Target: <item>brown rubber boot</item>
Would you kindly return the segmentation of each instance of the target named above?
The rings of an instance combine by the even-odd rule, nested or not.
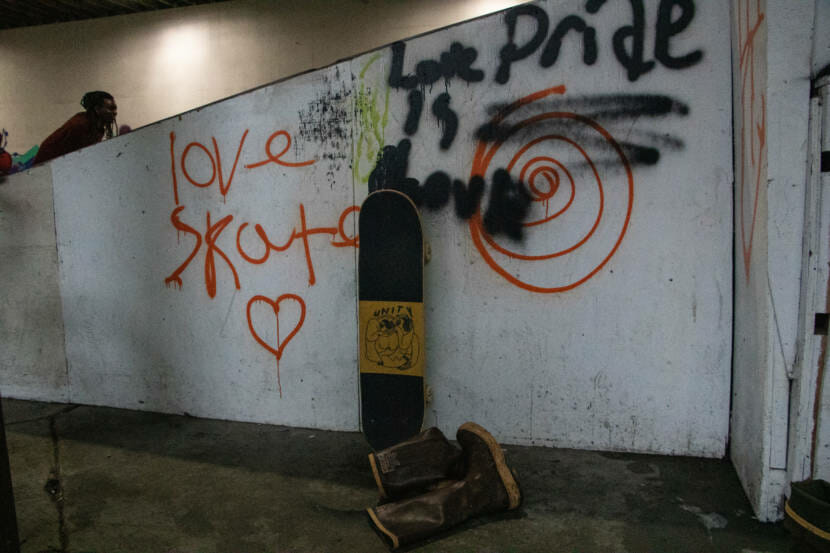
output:
[[[393,500],[403,498],[413,494],[427,491],[432,487],[447,479],[458,479],[461,466],[461,451],[450,443],[438,428],[430,428],[410,439],[375,453],[369,454],[369,461],[382,500]]]
[[[475,514],[517,509],[521,503],[522,495],[514,473],[507,465],[502,448],[488,431],[474,422],[466,422],[457,430],[457,440],[463,449],[466,471],[464,480],[474,491],[479,500],[487,502]]]
[[[476,515],[516,509],[521,504],[521,493],[517,482],[506,463],[500,446],[486,430],[474,423],[468,421],[458,429],[457,438],[463,449],[466,471],[464,479],[415,497],[394,502],[368,509],[371,524],[393,549],[405,545],[415,543],[452,527]]]

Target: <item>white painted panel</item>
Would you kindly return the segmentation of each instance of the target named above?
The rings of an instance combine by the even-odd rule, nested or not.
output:
[[[828,380],[827,336],[818,337],[820,351],[816,364],[815,397],[818,404],[817,415],[814,419],[815,427],[813,435],[812,452],[813,478],[830,479],[830,388]],[[817,265],[817,276],[819,283],[827,285],[830,275],[827,269],[830,258],[830,196],[826,193],[828,184],[830,184],[830,172],[824,171],[818,176],[820,195],[818,221],[820,230],[817,234]],[[821,126],[820,151],[830,151],[830,79],[826,75],[817,82],[818,93],[822,106],[820,121],[815,121]],[[828,287],[817,292],[819,299],[824,300],[824,304],[814,304],[817,313],[827,313]]]
[[[768,189],[766,185],[768,160],[767,137],[767,54],[768,20],[766,15],[767,1],[735,0],[732,4],[734,38],[733,45],[735,140],[735,293],[733,389],[730,456],[751,503],[757,510],[768,502],[767,487],[769,472],[773,378],[771,373],[773,342],[768,263]]]
[[[735,0],[733,4],[735,89],[736,214],[735,333],[731,443],[731,457],[758,519],[768,521],[782,518],[786,478],[803,473],[810,460],[805,459],[804,431],[808,431],[810,382],[812,346],[805,334],[811,332],[812,314],[802,312],[813,302],[816,284],[809,266],[821,263],[819,258],[812,262],[817,195],[807,189],[810,55],[815,21],[813,2]],[[790,378],[798,379],[792,388]]]
[[[820,245],[828,231],[820,230],[830,219],[822,215],[825,201],[822,193],[820,165],[821,137],[821,103],[818,96],[810,97],[809,141],[808,145],[809,175],[805,192],[804,237],[802,248],[802,258],[801,293],[800,297],[797,354],[791,395],[788,464],[790,482],[808,479],[813,473],[813,451],[817,377],[824,336],[816,334],[816,313],[824,313],[826,304],[827,261],[820,258],[828,253]]]
[[[538,61],[545,44],[510,67],[509,79],[496,80],[510,25],[502,13],[407,41],[401,62],[401,76],[421,71],[421,82],[410,88],[390,79],[395,48],[387,48],[189,113],[55,162],[56,206],[72,396],[75,401],[326,428],[357,429],[355,285],[354,211],[368,192],[377,151],[411,144],[405,176],[423,183],[436,171],[467,184],[473,171],[486,177],[482,211],[505,202],[492,188],[494,170],[505,166],[547,200],[533,203],[521,242],[495,235],[491,246],[476,221],[458,218],[452,198],[423,211],[425,234],[433,253],[426,272],[428,382],[434,393],[427,420],[451,434],[463,420],[477,420],[504,442],[714,456],[723,455],[727,435],[731,338],[731,158],[728,6],[699,2],[687,28],[669,37],[670,50],[655,62],[655,32],[660,2],[649,1],[639,23],[627,3],[607,3],[591,14],[582,2],[540,3],[548,39],[562,21],[583,21],[596,32],[597,59],[584,61],[578,34],[570,33],[555,64],[542,68]],[[612,38],[629,34],[634,23],[644,31],[643,74],[627,73]],[[478,130],[505,106],[520,100],[501,122],[504,142],[479,141]],[[534,19],[520,15],[514,39],[519,46],[532,40]],[[424,101],[417,127],[406,128],[411,97]],[[212,176],[217,161],[213,138],[220,153],[226,195]],[[696,53],[685,68],[669,68],[669,58]],[[275,246],[266,261],[253,262],[266,254],[256,224]],[[432,82],[443,55],[456,64]],[[189,265],[177,272],[193,250],[197,234],[203,241]],[[206,233],[208,211],[212,226],[230,216],[226,227]],[[228,180],[238,149],[240,153],[232,184]]]
[[[66,361],[64,351],[64,337],[58,274],[52,195],[52,176],[50,167],[41,167],[0,179],[0,383],[4,396],[46,401],[65,401],[67,397]]]
[[[813,43],[812,56],[812,74],[815,75],[830,65],[830,35],[825,32],[815,32],[812,38]],[[815,0],[815,12],[814,29],[827,29],[830,24],[830,3],[826,0]]]
[[[58,224],[73,400],[167,411],[185,411],[197,415],[339,429],[355,429],[354,247],[333,247],[339,236],[311,230],[337,228],[342,213],[352,204],[347,143],[336,137],[330,153],[302,138],[324,107],[333,108],[335,100],[318,107],[311,99],[335,94],[340,65],[217,104],[56,161]],[[256,232],[258,225],[273,245],[291,244],[284,252],[272,251],[262,263],[247,262],[261,258],[268,252]],[[343,219],[347,237],[352,235],[353,217]],[[307,248],[301,231],[308,229]]]
[[[767,105],[769,117],[768,141],[769,163],[767,174],[770,225],[768,229],[770,256],[774,261],[769,265],[769,293],[773,318],[772,391],[772,411],[770,467],[784,469],[787,465],[787,443],[789,400],[789,379],[795,362],[806,185],[808,176],[808,129],[810,86],[810,54],[813,46],[808,32],[803,40],[793,42],[792,37],[813,25],[814,11],[810,5],[787,2],[769,2],[767,16],[776,23],[770,28],[767,53],[769,58]]]

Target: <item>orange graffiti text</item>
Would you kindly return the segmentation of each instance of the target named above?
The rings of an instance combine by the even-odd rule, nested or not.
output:
[[[309,237],[315,235],[327,235],[331,237],[330,245],[334,247],[357,247],[358,242],[357,237],[349,237],[345,231],[345,220],[349,214],[359,211],[359,207],[353,206],[345,209],[340,216],[337,227],[322,227],[308,228],[306,220],[305,207],[301,203],[299,207],[300,217],[300,229],[294,228],[286,243],[279,245],[272,242],[263,227],[259,224],[254,224],[254,230],[265,248],[264,253],[259,257],[254,257],[246,253],[241,243],[242,232],[248,226],[247,222],[241,224],[238,229],[236,241],[238,253],[248,262],[254,264],[262,264],[267,261],[272,250],[279,252],[285,251],[298,239],[302,240],[309,276],[309,285],[315,285],[316,279],[309,244]]]
[[[208,295],[212,298],[216,296],[216,271],[214,254],[219,255],[225,262],[232,272],[236,289],[240,289],[240,281],[234,265],[222,249],[217,246],[216,242],[224,229],[233,219],[233,215],[227,215],[214,224],[211,224],[211,218],[209,210],[206,214],[206,231],[204,235],[204,242],[207,247],[205,257],[205,282]],[[179,206],[171,213],[171,220],[175,228],[179,231],[183,231],[196,237],[196,245],[186,260],[169,276],[164,281],[167,286],[174,282],[178,287],[182,286],[181,274],[186,268],[200,249],[203,242],[202,236],[197,230],[181,221],[179,214],[184,210],[185,206]]]
[[[218,181],[219,190],[224,200],[227,198],[249,130],[246,129],[241,136],[236,151],[233,164],[226,179],[222,164],[222,157],[218,143],[215,137],[211,137],[212,151],[200,141],[192,141],[186,145],[178,160],[178,168],[188,183],[198,188],[207,188]],[[305,167],[313,164],[316,160],[309,160],[298,162],[287,161],[282,159],[293,143],[290,134],[284,130],[278,130],[270,135],[265,144],[266,159],[259,162],[245,165],[245,169],[253,169],[272,163],[287,167]],[[179,206],[179,193],[175,145],[176,137],[175,132],[169,132],[170,146],[171,167],[174,201]],[[278,138],[283,139],[286,143],[279,153],[274,154],[272,150],[272,142]],[[194,177],[193,173],[196,168],[204,170],[205,166],[209,169],[202,174],[211,176]]]
[[[291,145],[291,139],[290,134],[283,130],[279,130],[272,134],[266,143],[265,148],[267,159],[256,163],[246,165],[245,167],[249,169],[260,167],[270,163],[288,167],[301,167],[313,164],[315,160],[311,160],[300,162],[289,162],[281,159],[284,154],[288,151]],[[271,150],[271,143],[277,136],[285,138],[285,146],[276,156]]]

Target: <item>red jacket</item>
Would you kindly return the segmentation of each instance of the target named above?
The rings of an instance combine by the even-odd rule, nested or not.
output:
[[[32,164],[42,163],[101,141],[104,135],[104,130],[96,128],[88,112],[80,112],[75,115],[43,141]]]

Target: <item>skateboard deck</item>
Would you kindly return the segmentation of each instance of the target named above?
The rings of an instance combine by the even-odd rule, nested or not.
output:
[[[358,293],[359,303],[359,366],[362,431],[373,450],[383,449],[409,438],[421,430],[424,412],[424,380],[423,241],[420,218],[416,207],[406,195],[394,190],[380,190],[370,194],[362,204],[359,216]]]

